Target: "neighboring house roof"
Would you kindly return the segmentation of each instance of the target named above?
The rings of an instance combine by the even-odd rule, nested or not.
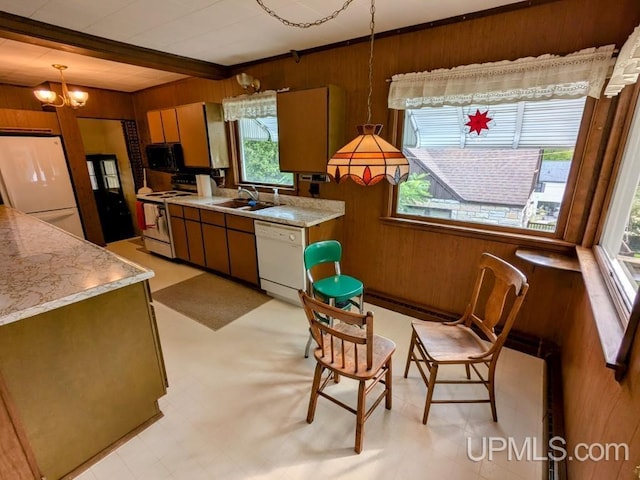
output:
[[[564,160],[554,161],[548,160],[543,162],[542,160],[539,177],[539,182],[554,183],[566,183],[571,165],[571,160]]]
[[[405,149],[405,153],[412,157],[413,163],[429,173],[439,182],[463,201],[488,204],[525,206],[532,190],[540,153],[540,149],[458,149],[454,148],[442,149],[412,149]]]

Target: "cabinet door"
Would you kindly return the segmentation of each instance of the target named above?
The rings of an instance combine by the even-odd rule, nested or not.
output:
[[[176,109],[172,108],[160,111],[164,136],[164,141],[170,143],[176,142],[180,142],[180,136],[176,112]]]
[[[151,143],[164,143],[164,134],[162,124],[161,114],[159,110],[153,111],[147,111],[147,119],[150,136]]]
[[[222,104],[205,103],[205,113],[208,137],[209,155],[211,167],[216,168],[229,168],[229,156],[227,138],[227,128],[224,121],[222,108]]]
[[[230,269],[230,275],[256,285],[258,284],[258,270],[255,239],[254,234],[228,229],[227,234]]]
[[[202,231],[205,255],[205,263],[207,267],[222,273],[226,274],[230,273],[226,230],[224,226],[211,225],[206,223],[202,223]]]
[[[201,266],[205,266],[205,261],[202,230],[200,221],[186,220],[185,221],[188,245],[189,257],[190,262]]]
[[[204,105],[203,103],[196,103],[176,107],[176,111],[181,135],[180,139],[182,146],[184,158],[184,165],[187,167],[210,167],[209,148],[206,127]]]
[[[342,91],[336,87],[332,86],[312,89],[279,93],[277,99],[280,171],[287,172],[325,173],[329,157],[343,146],[344,130],[344,103]]]
[[[183,260],[189,261],[189,253],[185,221],[183,218],[175,217],[171,216],[171,229],[173,241],[176,257]]]

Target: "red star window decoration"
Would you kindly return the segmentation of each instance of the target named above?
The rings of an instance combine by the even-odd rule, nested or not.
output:
[[[475,114],[468,114],[469,120],[465,125],[469,127],[469,134],[473,132],[477,132],[477,135],[481,135],[483,129],[489,130],[489,124],[493,119],[488,116],[489,111],[480,112],[477,108]]]

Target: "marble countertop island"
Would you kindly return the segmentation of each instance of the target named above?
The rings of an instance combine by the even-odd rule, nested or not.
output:
[[[154,272],[126,260],[104,249],[30,216],[0,204],[0,244],[3,250],[0,259],[0,269],[3,273],[0,282],[0,325],[13,322],[148,279],[154,276]]]

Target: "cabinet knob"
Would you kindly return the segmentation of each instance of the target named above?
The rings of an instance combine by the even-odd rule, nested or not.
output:
[[[289,235],[289,239],[292,241],[294,241],[296,238],[294,234],[292,233],[290,234]]]

